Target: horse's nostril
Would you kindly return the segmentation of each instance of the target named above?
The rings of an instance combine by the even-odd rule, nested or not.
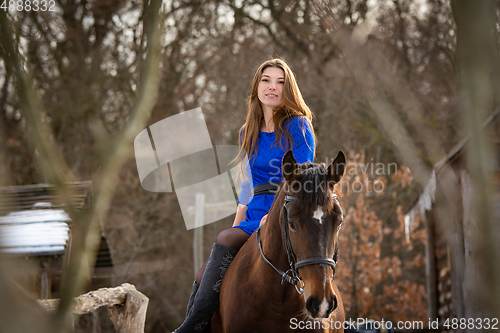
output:
[[[316,316],[318,314],[320,307],[320,302],[318,299],[318,298],[312,296],[308,298],[306,302],[306,309],[314,316]]]
[[[337,299],[336,295],[333,295],[332,299],[330,300],[328,315],[336,309],[338,305]]]

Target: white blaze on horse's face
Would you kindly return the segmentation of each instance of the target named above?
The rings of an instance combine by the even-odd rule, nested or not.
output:
[[[319,223],[322,224],[322,218],[324,215],[323,209],[320,207],[319,207],[314,211],[313,216],[315,219],[319,220]]]
[[[329,305],[329,304],[325,297],[324,297],[322,302],[321,302],[318,314],[318,317],[322,318],[326,317],[327,312]]]

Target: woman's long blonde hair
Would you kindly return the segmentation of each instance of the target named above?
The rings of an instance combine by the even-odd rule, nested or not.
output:
[[[284,127],[285,121],[296,116],[303,116],[307,118],[312,128],[312,121],[313,115],[303,98],[296,81],[294,73],[284,61],[280,59],[273,59],[265,61],[258,69],[252,81],[250,93],[247,99],[247,107],[248,111],[246,120],[240,131],[240,153],[237,159],[241,160],[247,152],[249,160],[258,150],[258,138],[259,132],[264,116],[262,107],[258,97],[258,86],[264,70],[270,67],[281,68],[284,72],[285,76],[283,94],[284,92],[284,105],[274,108],[272,122],[273,120],[277,144],[282,145],[282,138],[285,138],[284,142],[285,146],[282,147],[285,151],[291,148],[293,139],[290,134]],[[314,138],[316,142],[315,134]]]

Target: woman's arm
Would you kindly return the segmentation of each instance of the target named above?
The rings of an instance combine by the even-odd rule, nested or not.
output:
[[[245,215],[247,208],[247,206],[246,205],[238,204],[237,210],[235,218],[233,225],[233,227],[235,227],[245,220]]]
[[[295,158],[298,163],[301,164],[305,162],[313,162],[315,153],[315,143],[314,134],[310,122],[304,117],[295,117],[290,120],[288,124],[288,129],[293,139],[292,151]]]

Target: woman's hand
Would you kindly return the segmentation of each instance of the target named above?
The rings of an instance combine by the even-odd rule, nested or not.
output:
[[[261,226],[266,222],[268,214],[267,214],[265,215],[264,215],[260,222],[260,226]]]

